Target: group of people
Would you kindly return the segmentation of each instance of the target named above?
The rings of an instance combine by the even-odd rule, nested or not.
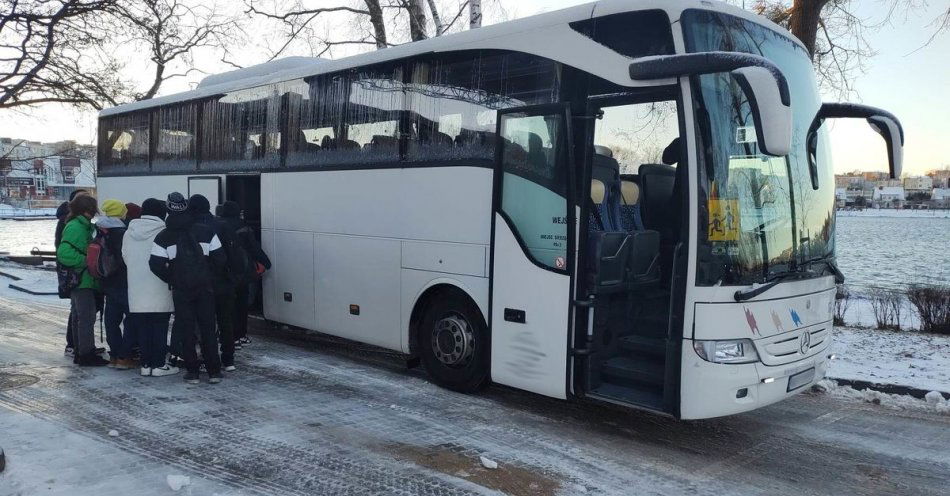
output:
[[[120,370],[139,368],[142,376],[159,377],[177,374],[182,364],[186,370],[184,381],[197,384],[202,365],[210,383],[222,382],[222,371],[235,371],[235,350],[248,343],[247,330],[249,298],[263,273],[272,266],[252,230],[241,220],[241,206],[228,200],[212,215],[209,200],[200,194],[187,198],[175,191],[164,201],[150,197],[140,205],[109,199],[102,202],[79,189],[59,208],[55,243],[60,297],[71,299],[66,351],[79,366],[107,366]],[[95,347],[95,322],[100,311],[106,332],[109,359],[103,357],[107,350]],[[168,338],[169,322],[173,322],[170,343]]]

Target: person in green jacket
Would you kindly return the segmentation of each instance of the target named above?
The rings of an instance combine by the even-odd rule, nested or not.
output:
[[[90,196],[77,196],[69,205],[70,213],[63,231],[61,242],[57,249],[57,259],[61,265],[80,272],[80,283],[70,294],[74,322],[72,327],[74,335],[75,353],[74,363],[83,366],[103,366],[110,363],[95,353],[94,328],[97,310],[96,294],[99,290],[99,284],[86,268],[86,252],[95,231],[91,220],[98,212],[98,205],[96,199]]]

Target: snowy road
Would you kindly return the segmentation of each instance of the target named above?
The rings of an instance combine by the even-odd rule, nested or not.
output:
[[[950,417],[894,410],[813,393],[743,416],[687,423],[644,413],[556,401],[496,387],[479,396],[460,396],[429,384],[420,372],[404,370],[397,361],[334,345],[300,346],[258,337],[238,358],[239,371],[228,375],[221,385],[185,386],[180,377],[151,379],[109,369],[79,370],[62,357],[64,308],[0,296],[0,444],[7,454],[7,470],[0,475],[0,495],[133,493],[141,496],[170,494],[167,475],[188,475],[191,483],[178,494],[208,495],[307,494],[609,494],[943,494],[950,483]],[[499,462],[496,470],[482,468],[479,455]]]

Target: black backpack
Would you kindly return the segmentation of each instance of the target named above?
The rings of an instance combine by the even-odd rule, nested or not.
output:
[[[211,274],[209,263],[204,254],[202,249],[189,228],[179,234],[177,241],[177,251],[175,257],[171,262],[171,287],[176,290],[188,290],[208,288],[211,284]]]
[[[230,280],[236,285],[245,285],[250,283],[253,279],[252,275],[254,271],[253,263],[239,233],[235,237],[231,238],[226,241],[228,261],[228,270]]]

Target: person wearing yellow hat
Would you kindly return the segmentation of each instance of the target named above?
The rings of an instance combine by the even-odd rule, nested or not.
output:
[[[125,203],[115,199],[107,199],[100,204],[101,215],[97,218],[96,225],[99,237],[104,238],[103,249],[100,253],[100,265],[110,267],[109,274],[102,274],[99,280],[101,288],[105,295],[105,303],[103,317],[110,358],[109,367],[119,370],[137,369],[137,364],[133,358],[132,347],[138,343],[134,321],[129,316],[127,269],[121,255],[124,235],[127,227],[124,221],[128,211]]]
[[[109,217],[116,218],[120,220],[124,220],[128,212],[126,205],[118,200],[112,199],[106,199],[100,207],[103,214]]]

